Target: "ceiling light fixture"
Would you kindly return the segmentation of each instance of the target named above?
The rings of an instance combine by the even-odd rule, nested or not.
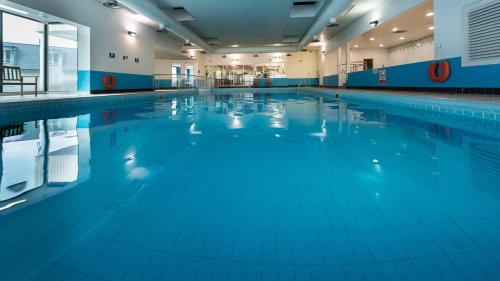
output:
[[[432,30],[436,29],[435,28],[434,26],[431,26],[427,29]]]
[[[373,41],[376,39],[372,37],[368,40]]]
[[[384,47],[384,44],[379,44],[379,47]]]
[[[231,45],[231,47],[236,48],[240,46],[237,44],[233,44],[235,45]]]
[[[428,17],[430,17],[434,16],[434,12],[430,12],[426,13],[427,18]]]
[[[354,45],[354,48],[359,48],[359,45]]]
[[[375,21],[370,22],[370,26],[373,27],[374,27],[378,26],[379,22],[378,20],[373,20]]]
[[[405,37],[401,37],[398,39],[403,40],[405,39]]]
[[[392,28],[393,33],[394,32],[397,32],[399,29],[396,27]]]
[[[17,13],[19,14],[28,15],[29,13],[25,11],[11,7],[1,4],[0,5],[0,9],[2,9]]]

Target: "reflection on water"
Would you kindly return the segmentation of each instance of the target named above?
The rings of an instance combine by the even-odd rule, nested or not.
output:
[[[58,192],[74,182],[87,178],[90,174],[90,153],[89,114],[73,118],[52,119],[27,122],[17,124],[15,129],[10,126],[5,126],[0,129],[2,137],[0,143],[0,201],[5,201],[19,196],[27,192],[40,189],[37,196],[45,197]]]
[[[208,147],[222,144],[230,148],[234,144],[225,137],[240,138],[245,144],[236,149],[251,150],[262,141],[267,143],[259,153],[275,154],[270,147],[277,141],[298,155],[310,149],[317,142],[322,143],[321,152],[311,159],[323,165],[336,165],[350,171],[340,175],[368,183],[388,183],[401,177],[429,187],[456,184],[460,178],[473,186],[481,186],[489,192],[498,193],[494,182],[500,175],[498,129],[491,131],[485,123],[482,128],[470,122],[457,122],[440,118],[421,116],[421,112],[380,105],[376,108],[344,100],[340,101],[332,96],[287,94],[264,94],[238,93],[234,94],[168,96],[152,101],[112,108],[97,108],[81,116],[16,123],[1,128],[0,201],[11,201],[19,196],[44,198],[68,189],[90,179],[99,182],[107,180],[125,184],[129,180],[147,180],[161,175],[164,169],[197,147]],[[457,177],[449,177],[458,171],[463,173]],[[377,190],[376,197],[380,198],[384,194]],[[470,163],[470,167],[456,164]],[[196,163],[196,156],[190,155]],[[273,142],[265,137],[273,137]],[[212,157],[222,158],[219,154]]]

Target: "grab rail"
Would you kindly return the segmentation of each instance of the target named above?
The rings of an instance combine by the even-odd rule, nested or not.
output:
[[[215,79],[208,77],[195,75],[175,74],[153,74],[153,86],[155,90],[181,89],[211,89],[215,87]]]

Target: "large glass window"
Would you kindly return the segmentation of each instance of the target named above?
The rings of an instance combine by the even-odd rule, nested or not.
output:
[[[48,91],[77,91],[77,58],[78,54],[77,49],[77,28],[74,26],[66,24],[48,24]]]
[[[7,13],[3,13],[3,23],[2,27],[3,35],[3,65],[10,66],[20,67],[23,76],[38,76],[38,89],[43,90],[43,84],[44,80],[40,78],[43,76],[44,44],[44,25],[36,21],[13,15]],[[20,86],[4,85],[3,92],[20,92]],[[30,91],[34,90],[34,86],[26,86],[25,90]],[[27,77],[25,81],[30,82],[34,81],[34,77]]]

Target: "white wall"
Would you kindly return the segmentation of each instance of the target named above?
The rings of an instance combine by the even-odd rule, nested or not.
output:
[[[157,74],[172,74],[171,70],[172,64],[177,64],[181,65],[181,73],[184,74],[187,67],[188,66],[192,66],[193,72],[192,74],[195,75],[205,76],[205,74],[203,73],[198,74],[198,62],[195,60],[173,60],[155,59],[154,62],[154,73]]]
[[[157,33],[154,28],[145,25],[139,22],[126,12],[118,10],[114,10],[106,8],[96,1],[90,0],[12,0],[12,2],[58,17],[59,17],[90,28],[90,69],[94,71],[100,71],[136,74],[145,74],[149,75],[153,73],[154,47],[157,40],[155,36],[165,36]],[[136,39],[127,35],[128,31],[133,31],[137,33]],[[116,54],[116,59],[110,59],[108,54],[112,52]],[[130,58],[125,62],[122,58],[123,54]],[[135,63],[133,58],[139,58],[141,63]]]
[[[477,0],[434,0],[434,24],[435,28],[434,32],[435,36],[435,51],[436,59],[444,59],[456,57],[461,57],[462,40],[465,30],[462,29],[462,16],[463,8],[469,4],[481,2]]]
[[[389,65],[389,60],[388,53],[386,48],[351,48],[350,63],[357,62],[363,62],[364,59],[374,59],[374,68],[380,68]]]
[[[338,47],[349,42],[358,36],[365,33],[371,28],[369,24],[371,21],[376,20],[381,24],[410,9],[424,2],[426,0],[380,0],[378,4],[370,9],[370,11],[356,20],[332,38],[324,43],[323,49],[329,52]],[[445,2],[453,2],[453,0],[445,0]],[[436,0],[434,2],[444,1],[442,0]]]
[[[291,57],[286,57],[285,68],[285,73],[288,78],[314,78],[318,77],[318,52],[297,52],[293,53]]]
[[[337,49],[336,49],[329,52],[324,55],[321,55],[320,62],[322,65],[321,67],[323,71],[323,75],[321,76],[326,76],[337,75],[338,73],[338,54]]]
[[[388,66],[394,66],[413,63],[425,61],[429,61],[434,59],[434,39],[432,36],[391,48],[388,51]]]

